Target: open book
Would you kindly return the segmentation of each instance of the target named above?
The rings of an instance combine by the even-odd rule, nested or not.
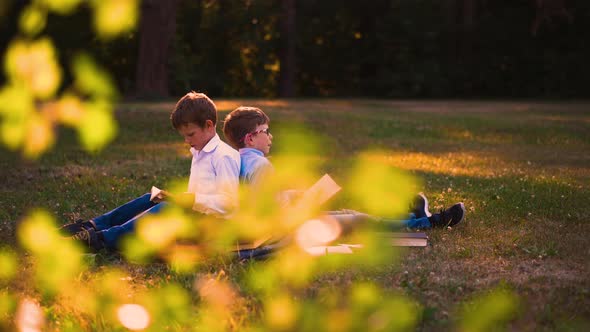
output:
[[[342,189],[328,174],[324,174],[321,178],[308,189],[303,194],[296,205],[304,207],[310,204],[318,206],[324,203]],[[236,250],[253,249],[269,243],[273,243],[282,239],[284,237],[268,236],[249,243],[241,243],[236,246]]]
[[[341,190],[341,188],[328,174],[324,174],[316,183],[306,190],[300,200],[301,204],[304,204],[309,202],[313,202],[313,204],[318,206],[322,204],[328,200]]]

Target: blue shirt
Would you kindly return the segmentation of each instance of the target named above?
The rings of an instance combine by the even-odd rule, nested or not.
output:
[[[245,183],[250,184],[256,183],[259,179],[260,175],[266,171],[272,170],[272,166],[269,160],[265,157],[263,152],[259,150],[252,148],[241,148],[239,150],[241,163],[239,177],[241,182]]]

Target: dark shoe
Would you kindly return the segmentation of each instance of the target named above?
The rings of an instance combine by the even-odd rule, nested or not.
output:
[[[76,222],[66,224],[60,227],[59,230],[60,233],[66,236],[71,236],[76,234],[85,229],[94,229],[94,225],[89,221],[86,221],[82,219],[79,219],[75,221]]]
[[[462,221],[465,215],[465,207],[462,202],[456,204],[445,210],[441,210],[440,214],[435,214],[430,217],[429,220],[431,223],[432,227],[438,227],[442,228],[451,226],[451,227],[457,224]]]
[[[99,251],[104,248],[104,238],[103,240],[102,235],[93,228],[86,228],[70,237],[72,239],[80,242],[85,248],[89,248],[90,250],[95,252]]]
[[[429,212],[428,207],[428,201],[426,197],[421,193],[419,193],[414,200],[413,206],[411,210],[411,211],[415,216],[417,218],[430,217],[433,215]]]

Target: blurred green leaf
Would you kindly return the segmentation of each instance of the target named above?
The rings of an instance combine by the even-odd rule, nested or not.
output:
[[[19,22],[20,29],[28,36],[35,36],[45,28],[47,18],[47,14],[45,10],[41,7],[34,5],[30,5],[22,11]]]
[[[514,293],[506,289],[496,289],[487,294],[484,294],[474,299],[473,302],[464,304],[459,317],[460,321],[459,326],[461,331],[477,332],[488,331],[495,331],[503,327],[512,319],[516,316],[519,308],[519,299]]]
[[[75,85],[82,93],[95,98],[101,98],[112,99],[117,97],[116,87],[110,74],[96,63],[91,56],[85,53],[81,53],[76,56],[72,62],[71,70],[75,78]]]
[[[379,216],[390,217],[400,216],[406,210],[415,194],[417,186],[416,180],[409,174],[393,167],[389,164],[386,152],[369,152],[361,155],[355,165],[347,187],[356,203],[362,207],[362,211],[371,214]]]
[[[93,0],[92,5],[94,9],[94,27],[99,37],[106,39],[114,38],[122,33],[130,31],[135,27],[138,20],[139,12],[139,0]]]
[[[92,152],[100,150],[116,136],[117,126],[112,114],[112,106],[108,103],[104,101],[96,101],[92,102],[84,103],[85,112],[77,129],[82,144],[85,149]]]
[[[69,284],[73,279],[83,269],[81,250],[73,240],[67,240],[58,234],[53,218],[46,211],[38,210],[30,214],[20,225],[18,231],[18,236],[21,243],[25,248],[32,252],[37,261],[35,275],[38,282],[39,289],[43,294],[54,295],[63,287],[69,287]]]
[[[69,14],[84,0],[35,0],[37,1],[51,10],[59,14],[64,15]]]
[[[34,113],[29,116],[26,131],[26,136],[23,145],[23,152],[26,157],[31,158],[37,158],[42,153],[49,149],[53,145],[55,138],[53,126],[49,119]]]
[[[4,324],[2,323],[8,323],[8,322],[12,323],[12,319],[14,318],[14,313],[16,309],[16,300],[14,296],[5,290],[0,290],[0,328],[2,328]]]
[[[5,248],[0,248],[0,281],[9,280],[14,277],[17,271],[17,258],[15,254],[12,250]]]
[[[5,71],[12,84],[19,85],[23,85],[36,97],[43,99],[47,99],[53,96],[57,90],[61,82],[62,71],[57,61],[57,53],[51,40],[47,38],[43,38],[31,42],[19,40],[11,42],[6,53],[4,64]]]

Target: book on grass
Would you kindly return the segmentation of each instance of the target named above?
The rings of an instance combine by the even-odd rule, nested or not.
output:
[[[425,233],[421,232],[392,232],[390,233],[383,233],[383,235],[390,239],[392,246],[417,247],[426,247],[428,244],[428,237]]]
[[[330,254],[353,254],[353,249],[352,251],[353,246],[347,245],[334,245],[332,246],[316,246],[308,247],[304,248],[304,251],[313,256],[322,256]]]

